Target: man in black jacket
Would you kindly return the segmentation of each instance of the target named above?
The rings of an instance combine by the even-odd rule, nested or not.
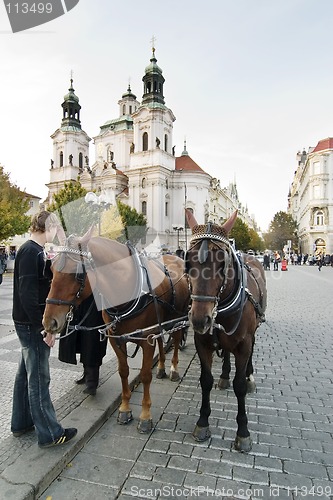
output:
[[[42,319],[45,306],[45,301],[49,291],[50,283],[49,279],[44,276],[44,246],[46,242],[52,242],[59,229],[59,223],[55,215],[43,210],[33,217],[30,229],[31,233],[30,239],[20,247],[17,253],[14,266],[13,317],[15,327],[21,346],[21,356],[14,384],[11,429],[14,436],[18,437],[35,429],[39,447],[49,447],[64,444],[73,438],[77,434],[77,429],[73,428],[64,429],[58,421],[49,393],[50,376],[49,363],[50,348],[55,344],[55,336],[49,333],[42,335]]]

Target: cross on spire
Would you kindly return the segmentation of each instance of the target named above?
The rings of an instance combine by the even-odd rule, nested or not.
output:
[[[155,46],[156,38],[154,34],[151,39],[152,48],[153,56],[155,53]]]

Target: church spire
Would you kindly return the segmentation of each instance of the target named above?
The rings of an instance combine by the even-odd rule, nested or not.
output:
[[[142,79],[144,83],[144,93],[142,99],[142,104],[155,103],[165,104],[163,93],[163,85],[165,81],[164,77],[163,77],[161,68],[157,64],[157,60],[155,56],[155,48],[153,43],[152,50],[152,56],[150,59],[150,63],[145,69],[145,74]],[[153,36],[153,42],[156,40]]]
[[[75,94],[73,86],[73,79],[71,74],[69,93],[64,96],[64,101],[62,104],[63,112],[63,116],[62,123],[61,127],[73,127],[77,129],[81,129],[80,115],[80,111],[81,107],[79,103],[79,98]]]

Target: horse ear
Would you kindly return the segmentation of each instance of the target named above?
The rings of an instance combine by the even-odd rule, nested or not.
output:
[[[238,212],[238,210],[236,210],[231,216],[222,226],[226,232],[228,234],[232,229],[237,218]]]
[[[185,212],[186,218],[190,228],[191,230],[196,224],[197,226],[197,222],[191,210],[187,209],[185,209]]]
[[[80,238],[79,237],[79,242],[82,244],[87,244],[91,238],[95,229],[95,227],[93,224],[84,235]]]

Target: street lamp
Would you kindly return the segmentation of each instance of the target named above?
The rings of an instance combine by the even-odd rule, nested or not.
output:
[[[184,227],[180,225],[179,226],[177,225],[173,225],[173,230],[176,231],[177,231],[177,248],[180,249],[180,232],[183,231]]]
[[[100,237],[101,231],[101,214],[102,210],[105,210],[109,208],[112,203],[112,201],[109,196],[105,193],[101,193],[100,195],[96,195],[96,193],[92,192],[88,192],[85,196],[85,202],[90,205],[97,208],[98,214],[98,234]]]

